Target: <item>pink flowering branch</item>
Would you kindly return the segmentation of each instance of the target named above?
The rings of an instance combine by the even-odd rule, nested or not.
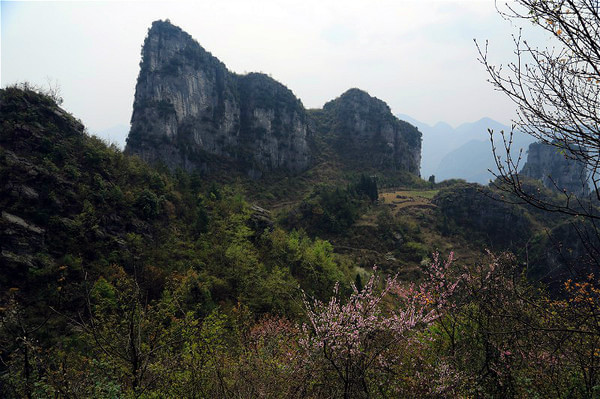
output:
[[[383,279],[376,271],[370,278],[360,292],[354,285],[349,298],[344,304],[340,298],[338,284],[334,289],[334,294],[328,303],[317,300],[310,301],[304,296],[304,305],[309,323],[303,326],[304,335],[300,342],[305,351],[310,354],[322,354],[344,383],[345,396],[357,386],[367,389],[365,378],[369,370],[375,363],[384,368],[396,358],[391,348],[397,343],[403,340],[408,332],[420,325],[424,326],[431,323],[442,315],[442,310],[449,304],[448,300],[456,290],[460,280],[450,281],[447,276],[447,272],[452,263],[453,254],[445,261],[441,261],[438,254],[434,254],[432,263],[424,271],[424,281],[418,285],[414,284],[405,285],[399,282],[397,275]]]

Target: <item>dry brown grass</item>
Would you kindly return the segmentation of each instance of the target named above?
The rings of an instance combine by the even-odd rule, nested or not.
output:
[[[413,208],[432,209],[436,206],[432,204],[431,200],[439,190],[395,190],[393,191],[382,192],[379,197],[380,204],[384,204],[390,207],[395,216],[400,210],[407,208]]]

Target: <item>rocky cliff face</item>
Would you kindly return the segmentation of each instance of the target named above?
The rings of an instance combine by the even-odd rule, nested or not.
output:
[[[252,176],[259,176],[263,171],[281,168],[296,172],[306,169],[310,160],[307,142],[308,124],[305,111],[300,101],[284,86],[263,74],[252,74],[241,76],[229,72],[223,63],[206,51],[189,35],[167,21],[155,21],[150,29],[142,50],[141,68],[137,84],[130,132],[125,152],[136,154],[148,161],[161,161],[171,168],[180,167],[187,169],[211,169],[208,154],[238,162]]]
[[[535,179],[541,180],[544,185],[551,189],[570,192],[580,196],[589,194],[589,189],[587,181],[587,173],[582,164],[567,158],[561,152],[559,148],[549,145],[540,143],[532,143],[529,147],[527,160],[521,172],[525,176]]]
[[[319,133],[337,154],[352,167],[369,167],[381,170],[404,170],[419,175],[421,135],[413,126],[394,117],[385,103],[357,89],[349,90],[337,99],[326,104],[320,114],[325,119],[316,124],[308,114],[302,104],[289,89],[264,74],[253,73],[241,76],[229,72],[224,64],[207,52],[189,35],[167,21],[155,21],[152,26],[144,43],[126,152],[137,155],[149,162],[159,161],[171,168],[211,170],[225,163],[233,162],[251,177],[258,178],[265,172],[280,169],[296,173],[308,169],[319,148],[312,145],[314,129],[321,129]]]
[[[406,122],[401,121],[394,116],[386,103],[358,89],[351,89],[343,93],[340,97],[325,104],[323,108],[322,117],[324,124],[320,130],[323,130],[325,139],[330,142],[342,158],[358,167],[374,168],[380,170],[405,170],[419,176],[421,156],[421,134],[418,129]]]

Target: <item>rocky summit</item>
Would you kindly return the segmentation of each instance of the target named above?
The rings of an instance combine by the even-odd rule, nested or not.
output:
[[[403,170],[419,175],[421,135],[416,128],[395,118],[385,103],[357,89],[352,89],[315,112],[307,112],[301,102],[288,88],[264,74],[256,73],[241,75],[230,72],[224,64],[205,50],[188,34],[168,21],[155,21],[149,31],[144,43],[126,152],[137,155],[150,163],[161,162],[171,169],[179,168],[209,172],[231,166],[250,177],[259,178],[266,172],[278,170],[296,174],[313,166],[324,150],[321,145],[329,146],[341,159],[381,170]],[[323,138],[316,146],[315,135]]]
[[[209,154],[237,161],[248,174],[259,176],[263,171],[283,168],[296,172],[306,169],[310,160],[307,143],[308,123],[304,107],[289,89],[265,75],[256,73],[240,76],[230,72],[223,63],[202,48],[191,36],[167,21],[156,21],[152,25],[145,40],[142,52],[141,68],[137,82],[131,126],[126,151],[135,154],[148,161],[163,161],[169,168],[181,167],[185,169],[210,169]]]
[[[328,122],[324,134],[327,141],[337,149],[342,159],[358,168],[372,168],[378,170],[404,170],[419,176],[421,157],[421,133],[413,126],[406,122],[398,120],[392,113],[388,105],[384,102],[359,89],[354,88],[347,91],[337,98],[325,104],[323,110]]]
[[[541,180],[545,187],[555,190],[564,191],[574,194],[578,196],[585,196],[589,194],[587,170],[583,164],[574,160],[569,157],[568,149],[562,150],[558,147],[552,145],[541,143],[532,143],[529,147],[527,161],[520,173],[525,176],[535,179]]]

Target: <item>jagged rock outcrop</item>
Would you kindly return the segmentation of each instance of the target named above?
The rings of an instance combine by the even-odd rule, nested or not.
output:
[[[321,148],[313,145],[314,126],[334,152],[350,167],[367,167],[379,170],[404,170],[419,175],[421,135],[415,127],[394,117],[385,103],[357,89],[351,89],[338,98],[326,104],[323,109],[309,115],[298,98],[287,88],[264,74],[252,73],[242,76],[229,72],[224,64],[201,47],[191,36],[167,21],[157,21],[152,24],[142,50],[141,68],[137,84],[130,132],[126,148],[127,153],[136,154],[148,162],[162,162],[172,169],[179,167],[189,170],[197,169],[210,171],[233,162],[237,168],[254,178],[260,177],[264,172],[280,169],[296,173],[307,169]],[[326,123],[311,120],[319,111],[325,116]]]
[[[317,116],[322,122],[319,130],[324,132],[323,136],[343,159],[354,166],[360,168],[373,168],[379,170],[405,170],[419,176],[421,156],[421,134],[416,127],[395,117],[386,103],[361,90],[353,88],[347,91],[337,98],[325,104],[322,111]]]
[[[266,170],[283,169],[295,172],[307,169],[310,160],[307,139],[309,133],[307,116],[302,104],[289,89],[265,75],[256,73],[240,76],[228,71],[225,65],[202,48],[191,36],[167,21],[157,21],[152,24],[142,50],[141,68],[137,84],[130,132],[125,152],[136,154],[148,161],[161,161],[171,168],[182,167],[186,169],[209,169],[213,166],[209,161],[211,155],[239,163],[248,174],[257,178]]]
[[[529,147],[527,161],[520,173],[525,176],[535,179],[541,180],[544,185],[548,188],[561,191],[565,190],[569,193],[573,193],[579,196],[589,194],[589,189],[587,180],[587,172],[584,165],[566,157],[559,148],[551,145],[540,143],[532,143]]]

